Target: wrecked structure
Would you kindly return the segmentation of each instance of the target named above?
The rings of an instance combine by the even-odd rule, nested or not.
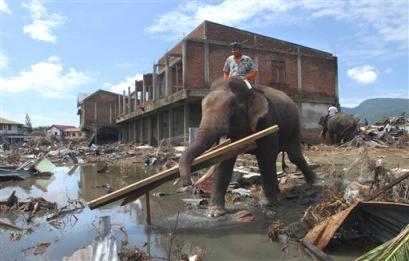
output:
[[[78,109],[77,113],[80,118],[80,130],[85,132],[87,137],[91,139],[91,142],[98,143],[99,141],[104,142],[114,142],[118,140],[118,132],[115,121],[115,118],[117,114],[118,106],[118,101],[121,97],[121,95],[103,90],[99,90],[91,94],[79,96],[77,105]]]
[[[188,141],[190,128],[198,127],[201,117],[201,100],[207,94],[211,84],[214,80],[222,76],[222,70],[225,60],[232,53],[228,43],[235,41],[243,42],[243,53],[253,58],[258,69],[258,74],[255,80],[255,84],[265,85],[284,91],[297,103],[302,115],[301,121],[304,141],[311,142],[318,142],[317,137],[320,129],[318,123],[320,115],[325,114],[329,104],[338,104],[337,66],[337,58],[329,53],[231,27],[207,21],[204,21],[173,48],[164,55],[153,68],[153,73],[144,75],[143,81],[137,81],[133,94],[128,88],[128,95],[118,99],[117,115],[116,122],[119,127],[121,141],[158,145],[162,139],[168,139],[173,143],[184,143]]]
[[[10,144],[18,142],[22,142],[26,137],[24,133],[24,125],[20,123],[0,117],[0,144],[5,143]]]

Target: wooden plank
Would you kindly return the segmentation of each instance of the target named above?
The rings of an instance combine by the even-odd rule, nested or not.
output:
[[[90,209],[94,209],[121,199],[125,199],[123,203],[124,205],[134,200],[140,196],[164,183],[179,177],[179,165],[129,185],[116,191],[93,200],[87,203]],[[241,153],[245,152],[254,147],[253,143],[258,139],[274,133],[278,131],[279,127],[275,125],[246,137],[227,145],[204,154],[198,157],[192,162],[191,167],[192,171],[195,171],[222,161],[235,156]]]
[[[206,153],[214,150],[225,146],[231,143],[231,139],[225,139],[218,144],[212,147],[204,153]],[[199,185],[201,183],[213,174],[214,173],[209,174],[210,170],[213,169],[212,171],[214,171],[215,166],[219,164],[217,164],[215,165],[210,167],[210,168],[206,173],[206,174],[201,177],[194,185],[195,186]],[[177,178],[174,182],[173,184],[174,186],[178,184],[180,182],[180,178]]]
[[[330,217],[324,221],[315,226],[312,230],[310,230],[303,240],[312,244],[313,244],[322,250],[324,249],[332,238],[335,233],[347,217],[351,212],[359,203],[358,201],[346,209]]]

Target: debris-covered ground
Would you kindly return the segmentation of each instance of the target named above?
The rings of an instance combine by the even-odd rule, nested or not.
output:
[[[270,209],[261,209],[256,203],[261,193],[257,162],[252,155],[241,155],[235,165],[233,177],[226,196],[228,214],[217,219],[207,217],[206,212],[212,181],[212,176],[199,184],[193,192],[175,193],[180,186],[177,182],[167,184],[153,191],[151,196],[152,228],[145,225],[146,211],[143,198],[123,207],[116,203],[92,211],[86,208],[86,202],[116,190],[159,171],[175,166],[183,149],[164,142],[157,148],[127,144],[112,144],[88,147],[86,143],[62,143],[46,138],[38,138],[17,148],[0,152],[0,165],[12,168],[17,177],[24,170],[30,174],[15,182],[6,178],[10,171],[1,167],[3,177],[0,183],[0,237],[3,242],[13,242],[13,247],[0,246],[0,260],[29,258],[36,256],[53,259],[73,260],[97,255],[101,245],[110,246],[103,250],[122,260],[134,260],[165,259],[180,260],[253,259],[308,258],[299,242],[310,231],[321,222],[353,205],[356,201],[367,199],[409,171],[409,136],[405,133],[373,135],[370,128],[365,128],[353,140],[340,146],[315,145],[305,147],[304,154],[319,178],[314,186],[306,186],[300,171],[286,159],[288,170],[281,166],[281,154],[277,163],[278,174],[281,192],[278,204]],[[377,201],[409,203],[409,179],[405,179],[372,199]],[[41,167],[37,163],[42,159],[47,159],[58,166],[51,174],[39,175],[43,169],[48,169],[49,164],[43,160]],[[343,260],[342,245],[337,247],[331,246],[328,250],[336,259]],[[373,247],[370,243],[352,251],[356,257]],[[197,173],[196,180],[207,171],[203,170]],[[105,216],[110,216],[110,221],[106,223]],[[338,232],[335,237],[343,237]]]

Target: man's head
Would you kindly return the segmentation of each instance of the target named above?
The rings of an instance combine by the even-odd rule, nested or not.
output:
[[[232,49],[232,54],[236,57],[242,56],[241,55],[241,43],[239,42],[234,42],[230,44],[230,46]]]

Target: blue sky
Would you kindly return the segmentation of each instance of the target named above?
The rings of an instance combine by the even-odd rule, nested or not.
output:
[[[338,59],[339,95],[342,106],[354,107],[367,98],[383,97],[409,98],[408,68],[408,4],[406,0],[360,0],[352,1],[331,0],[270,0],[180,1],[94,0],[90,1],[70,0],[49,1],[41,0],[0,0],[0,117],[24,123],[27,112],[34,126],[57,124],[69,124],[78,126],[79,121],[76,112],[77,93],[91,93],[98,89],[120,92],[143,74],[152,72],[153,63],[204,20],[212,21],[333,53]]]

